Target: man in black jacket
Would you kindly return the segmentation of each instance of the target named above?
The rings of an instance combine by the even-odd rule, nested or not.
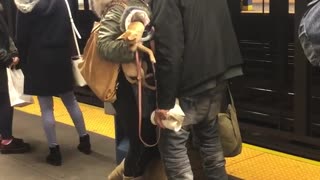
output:
[[[159,144],[159,148],[165,165],[166,173],[169,179],[193,179],[193,175],[185,146],[189,136],[189,131],[193,130],[194,135],[200,140],[200,150],[208,179],[224,180],[228,178],[225,169],[225,162],[217,127],[217,115],[221,109],[226,110],[225,104],[227,88],[227,81],[232,78],[237,76],[242,75],[242,61],[239,49],[233,28],[226,0],[154,0],[151,4],[154,17],[153,21],[155,28],[155,43],[156,47],[158,91],[158,108],[156,111],[155,119],[158,125],[163,128],[162,120],[166,119],[168,110],[174,107],[176,98],[179,98],[180,105],[186,116],[181,130],[177,132],[167,129],[161,130],[161,139]]]

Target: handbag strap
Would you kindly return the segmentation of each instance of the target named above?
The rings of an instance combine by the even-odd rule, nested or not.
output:
[[[231,104],[233,107],[234,109],[235,107],[234,102],[231,92],[229,83],[227,86],[228,92],[230,98]]]
[[[65,0],[66,8],[67,6],[68,14],[69,16],[72,29],[74,42],[76,47],[78,57],[81,57],[80,49],[79,46],[77,38],[77,36],[80,40],[81,38],[81,36],[74,22],[71,11],[70,6],[68,0]]]

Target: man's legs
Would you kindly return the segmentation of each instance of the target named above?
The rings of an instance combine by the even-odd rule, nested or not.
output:
[[[200,153],[202,157],[203,161],[203,166],[205,170],[208,180],[227,180],[228,178],[225,168],[225,161],[223,152],[221,144],[218,130],[217,115],[221,110],[227,108],[225,103],[226,99],[226,87],[227,89],[226,83],[221,83],[223,84],[218,84],[216,88],[209,92],[206,99],[210,101],[210,103],[207,115],[205,119],[199,123],[193,126],[193,132],[197,139],[200,147]]]
[[[161,130],[161,136],[159,144],[159,148],[161,155],[161,157],[165,166],[165,169],[168,180],[193,180],[193,174],[191,168],[190,163],[187,152],[186,143],[188,140],[189,136],[189,132],[183,129],[177,132],[168,129],[165,129]]]
[[[221,105],[225,99],[226,87],[226,83],[221,83],[216,86],[216,88],[197,96],[191,97],[180,98],[180,105],[186,115],[184,124],[193,126],[195,134],[200,141],[200,149],[203,159],[205,168],[207,172],[207,176],[209,180],[223,180],[228,179],[225,169],[225,161],[217,129],[216,118],[221,109]],[[189,136],[189,132],[183,129],[176,133],[176,132],[166,129],[161,132],[161,139],[159,146],[162,158],[164,162],[168,179],[182,179],[186,180],[193,179],[193,175],[187,153],[186,144]]]
[[[204,121],[198,124],[193,127],[194,132],[197,137],[199,141],[200,149],[200,154],[203,160],[203,166],[206,173],[208,179],[211,180],[227,180],[228,178],[225,168],[225,161],[223,152],[218,132],[218,128],[216,119],[212,120],[214,121],[207,122],[209,121]]]

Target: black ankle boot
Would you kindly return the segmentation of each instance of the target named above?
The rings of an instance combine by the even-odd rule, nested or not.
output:
[[[51,153],[47,156],[46,161],[49,164],[56,166],[61,166],[62,162],[62,159],[60,151],[59,145],[54,146],[56,147],[51,147],[49,148],[50,152]]]
[[[78,149],[79,151],[84,153],[85,154],[89,154],[91,153],[91,149],[90,138],[88,134],[87,134],[84,136],[80,137],[80,144],[78,145]]]

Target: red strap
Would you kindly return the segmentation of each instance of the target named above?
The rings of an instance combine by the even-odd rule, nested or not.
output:
[[[159,142],[160,138],[160,129],[158,130],[158,134],[157,141],[153,144],[151,144],[151,145],[147,143],[143,140],[141,132],[142,130],[142,86],[141,69],[141,62],[138,51],[135,53],[137,69],[138,91],[138,104],[139,122],[139,138],[142,143],[147,147],[152,147],[156,146]],[[152,66],[154,75],[155,82],[155,86],[157,86],[157,84],[155,76],[155,67],[153,63],[152,62]],[[156,105],[158,104],[157,101],[157,91],[156,94]]]

